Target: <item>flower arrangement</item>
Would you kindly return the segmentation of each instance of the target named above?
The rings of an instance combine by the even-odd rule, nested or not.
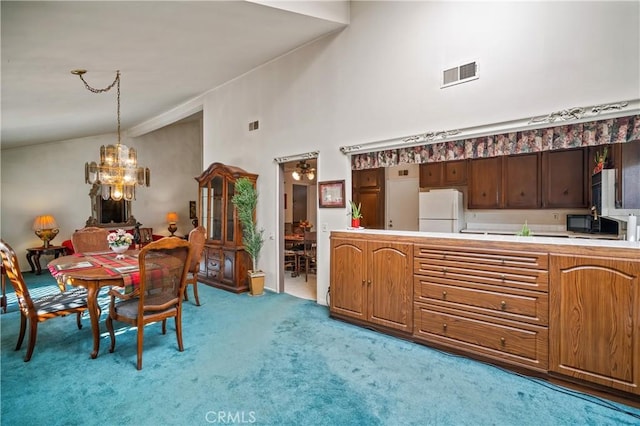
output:
[[[133,236],[122,229],[117,229],[117,231],[108,234],[107,239],[108,243],[110,247],[120,247],[125,246],[127,247],[131,245],[133,241]]]
[[[299,227],[303,229],[307,229],[309,230],[314,226],[307,220],[303,220],[299,222]]]

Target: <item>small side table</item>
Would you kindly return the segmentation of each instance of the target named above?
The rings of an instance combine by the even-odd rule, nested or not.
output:
[[[35,272],[37,276],[40,275],[42,271],[41,272],[40,258],[42,254],[49,254],[53,253],[55,258],[57,258],[61,255],[66,255],[66,246],[53,246],[45,247],[41,246],[39,247],[27,248],[27,260],[31,268],[31,273]]]

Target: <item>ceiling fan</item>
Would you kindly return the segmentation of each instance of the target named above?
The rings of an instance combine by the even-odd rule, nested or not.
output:
[[[309,180],[313,180],[315,177],[315,168],[314,168],[304,160],[302,160],[296,165],[296,169],[292,172],[292,176],[294,180],[299,181],[305,177]]]

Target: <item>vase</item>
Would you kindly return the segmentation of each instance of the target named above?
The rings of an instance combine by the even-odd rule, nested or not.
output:
[[[360,218],[352,218],[351,221],[352,225],[351,223],[352,228],[359,228],[360,226]]]
[[[124,254],[129,248],[128,244],[127,246],[110,246],[111,250],[112,250],[117,254],[115,258],[118,260],[124,259]]]

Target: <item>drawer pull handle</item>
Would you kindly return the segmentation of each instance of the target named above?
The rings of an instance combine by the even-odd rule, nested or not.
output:
[[[445,267],[442,268],[443,273],[446,273],[447,272],[447,268]]]
[[[500,339],[502,347],[503,346],[506,344],[506,341],[504,337],[501,337]]]
[[[447,293],[448,292],[444,291],[442,293],[443,299],[446,299]]]
[[[446,331],[447,329],[447,325],[445,322],[443,325],[443,330]]]
[[[505,259],[501,259],[501,263],[504,264],[505,264]]]
[[[501,309],[504,310],[506,309],[506,303],[505,301],[501,301]]]
[[[367,282],[368,286],[371,286],[371,280],[368,280]]]
[[[505,279],[505,275],[503,274],[501,274],[501,279],[504,283]]]
[[[363,287],[364,286],[366,281],[363,279],[362,282]]]

